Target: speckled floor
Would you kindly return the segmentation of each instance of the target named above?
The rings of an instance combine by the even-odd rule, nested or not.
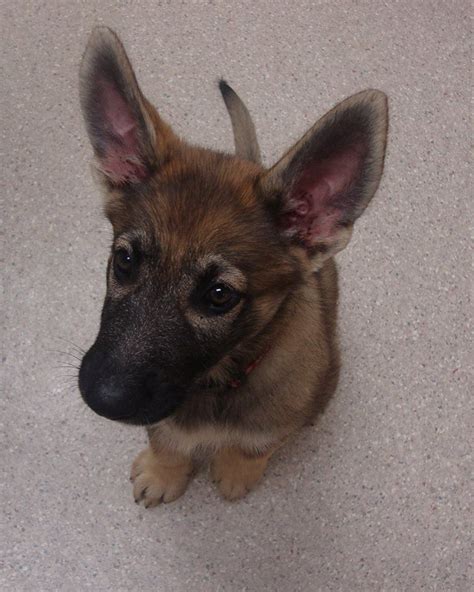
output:
[[[471,254],[469,224],[472,214],[469,173],[469,1],[350,2],[196,2],[6,2],[2,7],[3,225],[7,235],[2,249],[5,294],[1,407],[2,439],[1,589],[19,591],[157,591],[161,592],[260,591],[466,591],[474,589],[469,543],[472,519],[469,483],[472,425],[472,367],[469,360]],[[214,81],[224,74],[246,100],[255,118],[265,159],[268,165],[337,100],[366,87],[382,88],[390,97],[391,127],[385,176],[376,198],[356,229],[353,242],[339,258],[342,273],[341,340],[345,363],[339,390],[323,419],[275,456],[262,487],[238,504],[224,503],[204,475],[197,476],[186,495],[174,504],[147,511],[134,505],[128,480],[130,461],[145,443],[144,432],[100,419],[82,405],[65,352],[88,346],[95,336],[104,289],[104,266],[110,234],[88,169],[89,149],[78,108],[77,77],[79,58],[93,24],[111,25],[122,35],[145,91],[180,133],[196,143],[232,150],[231,129]]]

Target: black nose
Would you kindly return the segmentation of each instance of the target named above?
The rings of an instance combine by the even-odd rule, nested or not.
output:
[[[109,419],[140,425],[155,423],[173,413],[184,399],[185,391],[182,387],[164,381],[157,369],[136,368],[126,367],[114,360],[111,356],[94,345],[83,358],[79,374],[79,386],[82,397],[88,406],[98,414]]]
[[[141,403],[140,398],[129,388],[127,388],[126,381],[123,376],[116,375],[97,380],[97,382],[92,388],[80,389],[86,402],[93,411],[100,415],[113,420],[118,420],[127,419],[136,415]]]

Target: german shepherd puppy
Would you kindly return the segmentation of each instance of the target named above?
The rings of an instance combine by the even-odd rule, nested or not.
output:
[[[147,427],[150,445],[134,461],[131,474],[135,500],[148,507],[175,500],[186,491],[196,457],[205,452],[211,460],[211,474],[224,498],[234,500],[246,494],[260,479],[274,450],[320,412],[336,387],[339,363],[336,339],[337,274],[333,256],[348,244],[355,220],[362,214],[378,187],[383,167],[387,130],[387,99],[381,91],[367,90],[350,97],[325,114],[271,169],[262,168],[253,124],[243,103],[224,81],[219,84],[233,123],[237,155],[233,156],[193,146],[177,137],[142,93],[121,42],[109,28],[99,28],[93,31],[83,58],[80,74],[80,99],[87,130],[95,155],[95,171],[105,197],[105,212],[113,227],[113,241],[107,268],[107,289],[98,338],[83,358],[78,378],[82,397],[95,412],[107,418]]]

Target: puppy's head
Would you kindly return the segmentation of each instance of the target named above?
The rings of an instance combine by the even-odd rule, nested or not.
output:
[[[291,293],[349,241],[352,226],[375,192],[382,172],[386,132],[386,98],[378,91],[365,91],[343,102],[325,116],[270,170],[231,156],[189,146],[178,138],[142,94],[122,45],[114,33],[102,27],[93,32],[81,65],[81,105],[95,156],[95,171],[105,196],[105,210],[113,228],[113,241],[107,271],[107,290],[99,334],[82,361],[79,379],[81,393],[89,406],[102,416],[138,424],[154,423],[173,413],[186,397],[211,379],[225,385],[233,368],[253,350]]]

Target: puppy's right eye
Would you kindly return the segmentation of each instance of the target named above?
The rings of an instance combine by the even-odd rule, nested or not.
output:
[[[113,267],[115,276],[119,282],[130,280],[136,269],[137,265],[137,261],[134,253],[123,248],[121,248],[115,251],[113,259]]]
[[[227,312],[233,308],[241,299],[241,295],[232,288],[221,282],[210,287],[204,295],[203,300],[208,312],[212,314],[222,314]]]

